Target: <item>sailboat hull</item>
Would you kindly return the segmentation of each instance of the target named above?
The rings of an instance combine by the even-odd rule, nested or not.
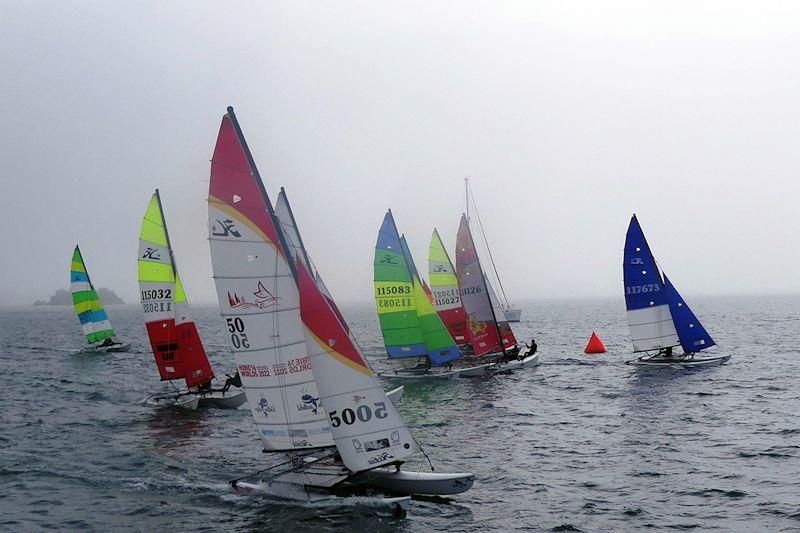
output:
[[[265,483],[267,482],[253,483],[239,481],[232,485],[235,491],[241,494],[259,494],[289,501],[296,501],[300,503],[312,502],[319,503],[328,501],[333,502],[340,502],[341,498],[327,491],[306,489],[301,491],[291,489],[298,486],[294,484],[286,484],[287,490],[282,492],[280,488],[281,482]],[[360,505],[383,508],[394,511],[405,511],[411,507],[411,496],[402,496],[400,497],[362,497],[352,500]]]
[[[634,366],[652,368],[684,368],[705,367],[722,365],[730,359],[731,355],[723,355],[725,356],[707,357],[663,358],[640,358],[630,361],[626,361],[626,364]]]
[[[94,346],[91,351],[107,353],[114,352],[128,352],[131,347],[131,343],[130,342],[126,343],[116,343],[109,346]]]
[[[148,405],[159,406],[179,406],[183,407],[183,403],[193,398],[197,401],[194,408],[201,407],[213,407],[227,409],[234,409],[244,404],[247,400],[244,390],[240,388],[232,387],[224,393],[220,390],[213,390],[204,392],[184,390],[172,393],[158,394],[150,397],[145,401]]]
[[[355,484],[362,484],[382,489],[394,494],[438,496],[458,494],[470,490],[476,477],[473,473],[410,472],[388,467],[366,471],[350,478],[349,482]]]

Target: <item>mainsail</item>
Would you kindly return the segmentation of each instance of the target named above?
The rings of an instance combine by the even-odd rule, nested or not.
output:
[[[72,255],[70,277],[73,302],[74,308],[88,342],[95,343],[115,336],[115,332],[101,303],[97,293],[90,279],[78,245],[77,244]]]
[[[390,358],[425,357],[428,352],[417,314],[414,287],[409,268],[404,256],[400,238],[390,209],[385,216],[379,232],[375,249],[374,270],[374,282],[376,306],[387,353]]]
[[[430,283],[433,294],[433,302],[438,313],[456,344],[464,344],[469,342],[467,327],[466,316],[461,300],[458,282],[452,263],[444,245],[436,229],[434,229],[429,249],[429,259],[428,263]]]
[[[417,451],[419,447],[383,391],[376,376],[331,308],[306,264],[288,244],[231,107],[223,118],[213,160],[209,198],[212,257],[219,300],[229,322],[239,320],[235,330],[240,337],[250,332],[249,347],[244,351],[232,338],[231,342],[256,423],[269,450],[281,443],[286,451],[329,444],[332,436],[345,466],[355,472],[397,462]],[[216,216],[228,217],[239,235],[213,235]],[[223,307],[227,295],[232,292],[249,307]],[[259,290],[251,291],[255,281]]]
[[[433,365],[441,365],[460,356],[460,352],[438,314],[431,300],[430,291],[421,279],[412,257],[404,235],[401,235],[401,247],[412,278],[414,299],[418,319],[428,353],[428,357]]]
[[[159,191],[157,189],[152,196],[143,219],[139,242],[138,265],[138,276],[141,298],[147,330],[161,379],[168,380],[184,378],[188,387],[194,387],[211,381],[214,376],[191,314],[185,292],[178,273],[162,208]]]
[[[653,350],[679,345],[679,341],[667,300],[664,284],[654,258],[635,215],[632,215],[626,237],[623,269],[627,314],[634,348],[634,352]]]
[[[664,275],[664,280],[666,289],[667,299],[670,311],[681,344],[685,353],[694,353],[712,347],[715,343],[706,330],[677,291],[666,275]]]
[[[491,300],[483,271],[481,267],[466,215],[462,216],[457,236],[456,251],[456,270],[458,282],[461,292],[461,300],[466,314],[470,341],[475,355],[482,355],[499,350],[505,350]]]
[[[292,267],[283,247],[267,196],[235,120],[232,108],[228,108],[228,114],[223,116],[212,160],[209,193],[209,238],[214,276],[221,312],[226,321],[231,345],[253,417],[265,450],[297,450],[332,445],[331,429],[321,403],[306,345],[305,333],[300,315],[300,302]]]

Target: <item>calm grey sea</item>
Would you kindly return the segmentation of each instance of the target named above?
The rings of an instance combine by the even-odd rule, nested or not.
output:
[[[690,298],[693,308],[723,350],[735,354],[728,365],[704,370],[640,372],[622,363],[631,357],[622,299],[527,302],[517,337],[537,337],[543,364],[511,375],[434,384],[408,385],[399,409],[440,470],[470,470],[478,474],[474,489],[445,503],[416,502],[405,519],[394,519],[345,499],[330,506],[294,505],[232,493],[226,481],[264,467],[264,459],[248,410],[187,412],[143,406],[139,401],[160,387],[138,304],[107,309],[121,337],[135,343],[130,353],[102,355],[76,354],[83,342],[72,308],[0,308],[0,530],[20,531],[42,529],[222,531],[262,529],[289,531],[336,529],[499,531],[522,529],[561,531],[696,530],[800,530],[800,401],[798,397],[800,296]],[[232,366],[223,324],[215,308],[195,308],[199,328],[218,376]],[[384,366],[382,344],[373,307],[365,305],[343,309],[375,367]],[[590,358],[581,353],[593,329],[597,331],[610,351]]]

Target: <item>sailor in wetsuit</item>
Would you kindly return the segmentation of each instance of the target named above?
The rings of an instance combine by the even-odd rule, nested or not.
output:
[[[528,351],[523,355],[526,357],[531,356],[535,354],[538,348],[538,346],[535,340],[536,339],[532,337],[530,345],[526,342],[525,344],[528,349]]]
[[[103,343],[98,346],[100,347],[106,347],[113,346],[115,343],[112,338],[106,338],[104,342]]]

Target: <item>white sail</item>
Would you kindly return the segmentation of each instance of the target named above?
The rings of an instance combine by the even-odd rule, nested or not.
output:
[[[630,328],[634,352],[653,350],[679,345],[679,340],[668,305],[663,304],[639,309],[632,309],[627,311],[627,316]]]
[[[319,275],[311,270],[313,266],[302,243],[302,239],[286,195],[282,189],[276,204],[275,215],[278,219],[290,255],[295,261],[302,315],[306,328],[306,344],[320,395],[331,425],[333,438],[345,466],[355,472],[395,462],[418,451],[419,447],[389,399],[349,330]]]
[[[252,170],[230,114],[223,117],[212,163],[209,196],[209,238],[214,276],[221,312],[226,321],[231,345],[253,417],[266,450],[292,450],[331,445],[331,429],[321,404],[306,347],[304,328],[300,316],[298,292],[291,268],[283,252],[262,186]]]

